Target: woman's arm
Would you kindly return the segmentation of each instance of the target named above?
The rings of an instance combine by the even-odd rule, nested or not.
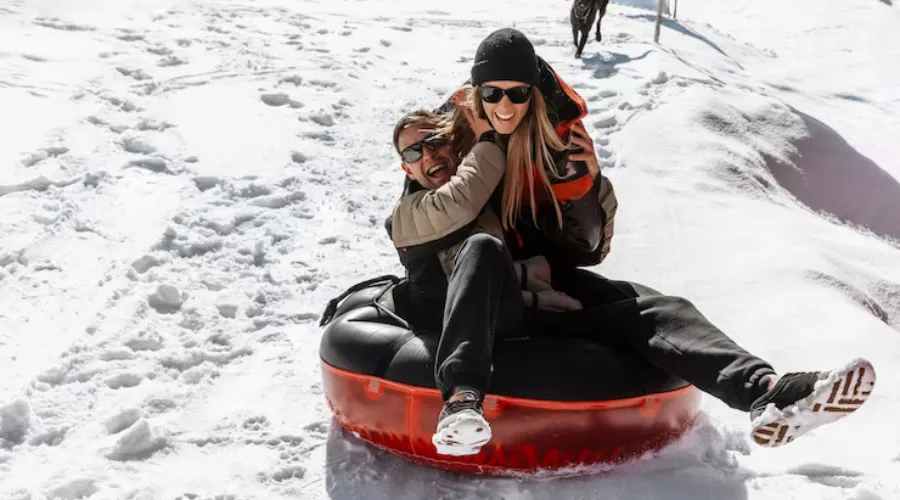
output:
[[[477,143],[458,168],[457,172],[446,184],[434,190],[417,192],[403,196],[397,203],[393,211],[391,235],[395,247],[407,251],[411,248],[439,241],[474,223],[505,173],[506,163],[505,152],[496,144],[488,140]],[[436,251],[442,248],[437,248],[430,251]]]
[[[581,176],[567,182],[565,186],[579,186],[579,189],[560,189],[558,185],[554,187],[558,198],[564,198],[560,202],[560,209],[562,217],[562,227],[559,226],[555,211],[550,207],[543,208],[538,220],[539,229],[556,244],[554,249],[555,259],[561,259],[579,266],[599,264],[609,253],[613,234],[615,213],[619,207],[613,187],[609,179],[601,174],[594,150],[593,143],[582,124],[578,123],[573,129],[572,143],[583,151],[569,153],[564,162],[583,162]]]
[[[548,260],[567,263],[576,266],[585,266],[596,265],[603,261],[611,250],[611,242],[614,232],[614,220],[618,208],[618,204],[612,184],[605,176],[599,175],[593,186],[584,197],[566,202],[561,207],[563,226],[559,227],[555,211],[550,207],[545,207],[539,215],[538,221],[541,232],[555,244],[548,248],[546,254]]]

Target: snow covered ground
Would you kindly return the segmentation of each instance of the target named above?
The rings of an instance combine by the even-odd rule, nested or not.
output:
[[[5,500],[100,499],[131,500],[509,498],[890,500],[900,495],[900,246],[889,239],[900,239],[900,9],[889,0],[684,1],[664,26],[659,47],[652,43],[654,12],[617,2],[603,21],[604,43],[591,42],[576,61],[568,21],[569,1],[463,0],[447,4],[378,0],[203,0],[8,0],[0,6],[0,498]],[[597,271],[691,298],[718,326],[782,370],[829,368],[857,355],[871,359],[880,375],[874,395],[858,413],[779,450],[764,450],[749,442],[747,416],[705,397],[703,423],[686,439],[652,460],[588,477],[548,480],[481,479],[421,468],[370,448],[333,426],[320,386],[317,320],[327,301],[360,279],[401,270],[381,224],[401,189],[402,174],[390,144],[390,129],[400,113],[415,106],[434,106],[465,79],[476,45],[488,32],[513,24],[530,35],[538,50],[590,104],[588,127],[621,202],[611,257]]]

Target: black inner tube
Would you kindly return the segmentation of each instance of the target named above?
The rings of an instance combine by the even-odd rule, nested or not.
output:
[[[596,401],[622,399],[675,390],[688,386],[686,382],[647,362],[625,348],[608,346],[596,341],[565,336],[565,331],[556,336],[499,340],[495,346],[494,367],[489,392],[497,395],[539,400],[564,401]],[[413,331],[394,313],[389,284],[375,285],[351,293],[337,308],[334,317],[324,330],[320,345],[320,355],[323,361],[339,369],[419,387],[434,388],[434,358],[439,338],[438,333]]]

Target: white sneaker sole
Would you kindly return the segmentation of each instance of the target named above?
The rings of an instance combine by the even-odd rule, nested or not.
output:
[[[491,428],[483,416],[472,410],[463,410],[444,419],[437,431],[432,437],[432,441],[436,448],[438,454],[456,456],[474,455],[480,452],[480,448],[492,438]]]
[[[771,405],[753,423],[752,435],[755,442],[761,446],[774,448],[786,444],[820,426],[835,422],[857,410],[870,396],[876,380],[875,370],[870,363],[862,359],[854,361],[842,369],[834,370],[825,378],[818,381],[812,394],[792,405],[780,410]]]

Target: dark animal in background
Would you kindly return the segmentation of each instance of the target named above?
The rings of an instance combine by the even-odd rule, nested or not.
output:
[[[570,13],[570,20],[573,32],[573,42],[577,49],[575,55],[576,58],[580,58],[589,36],[594,20],[596,19],[596,41],[601,41],[601,33],[600,29],[601,21],[606,11],[609,0],[574,0]],[[579,33],[581,37],[579,41]]]

